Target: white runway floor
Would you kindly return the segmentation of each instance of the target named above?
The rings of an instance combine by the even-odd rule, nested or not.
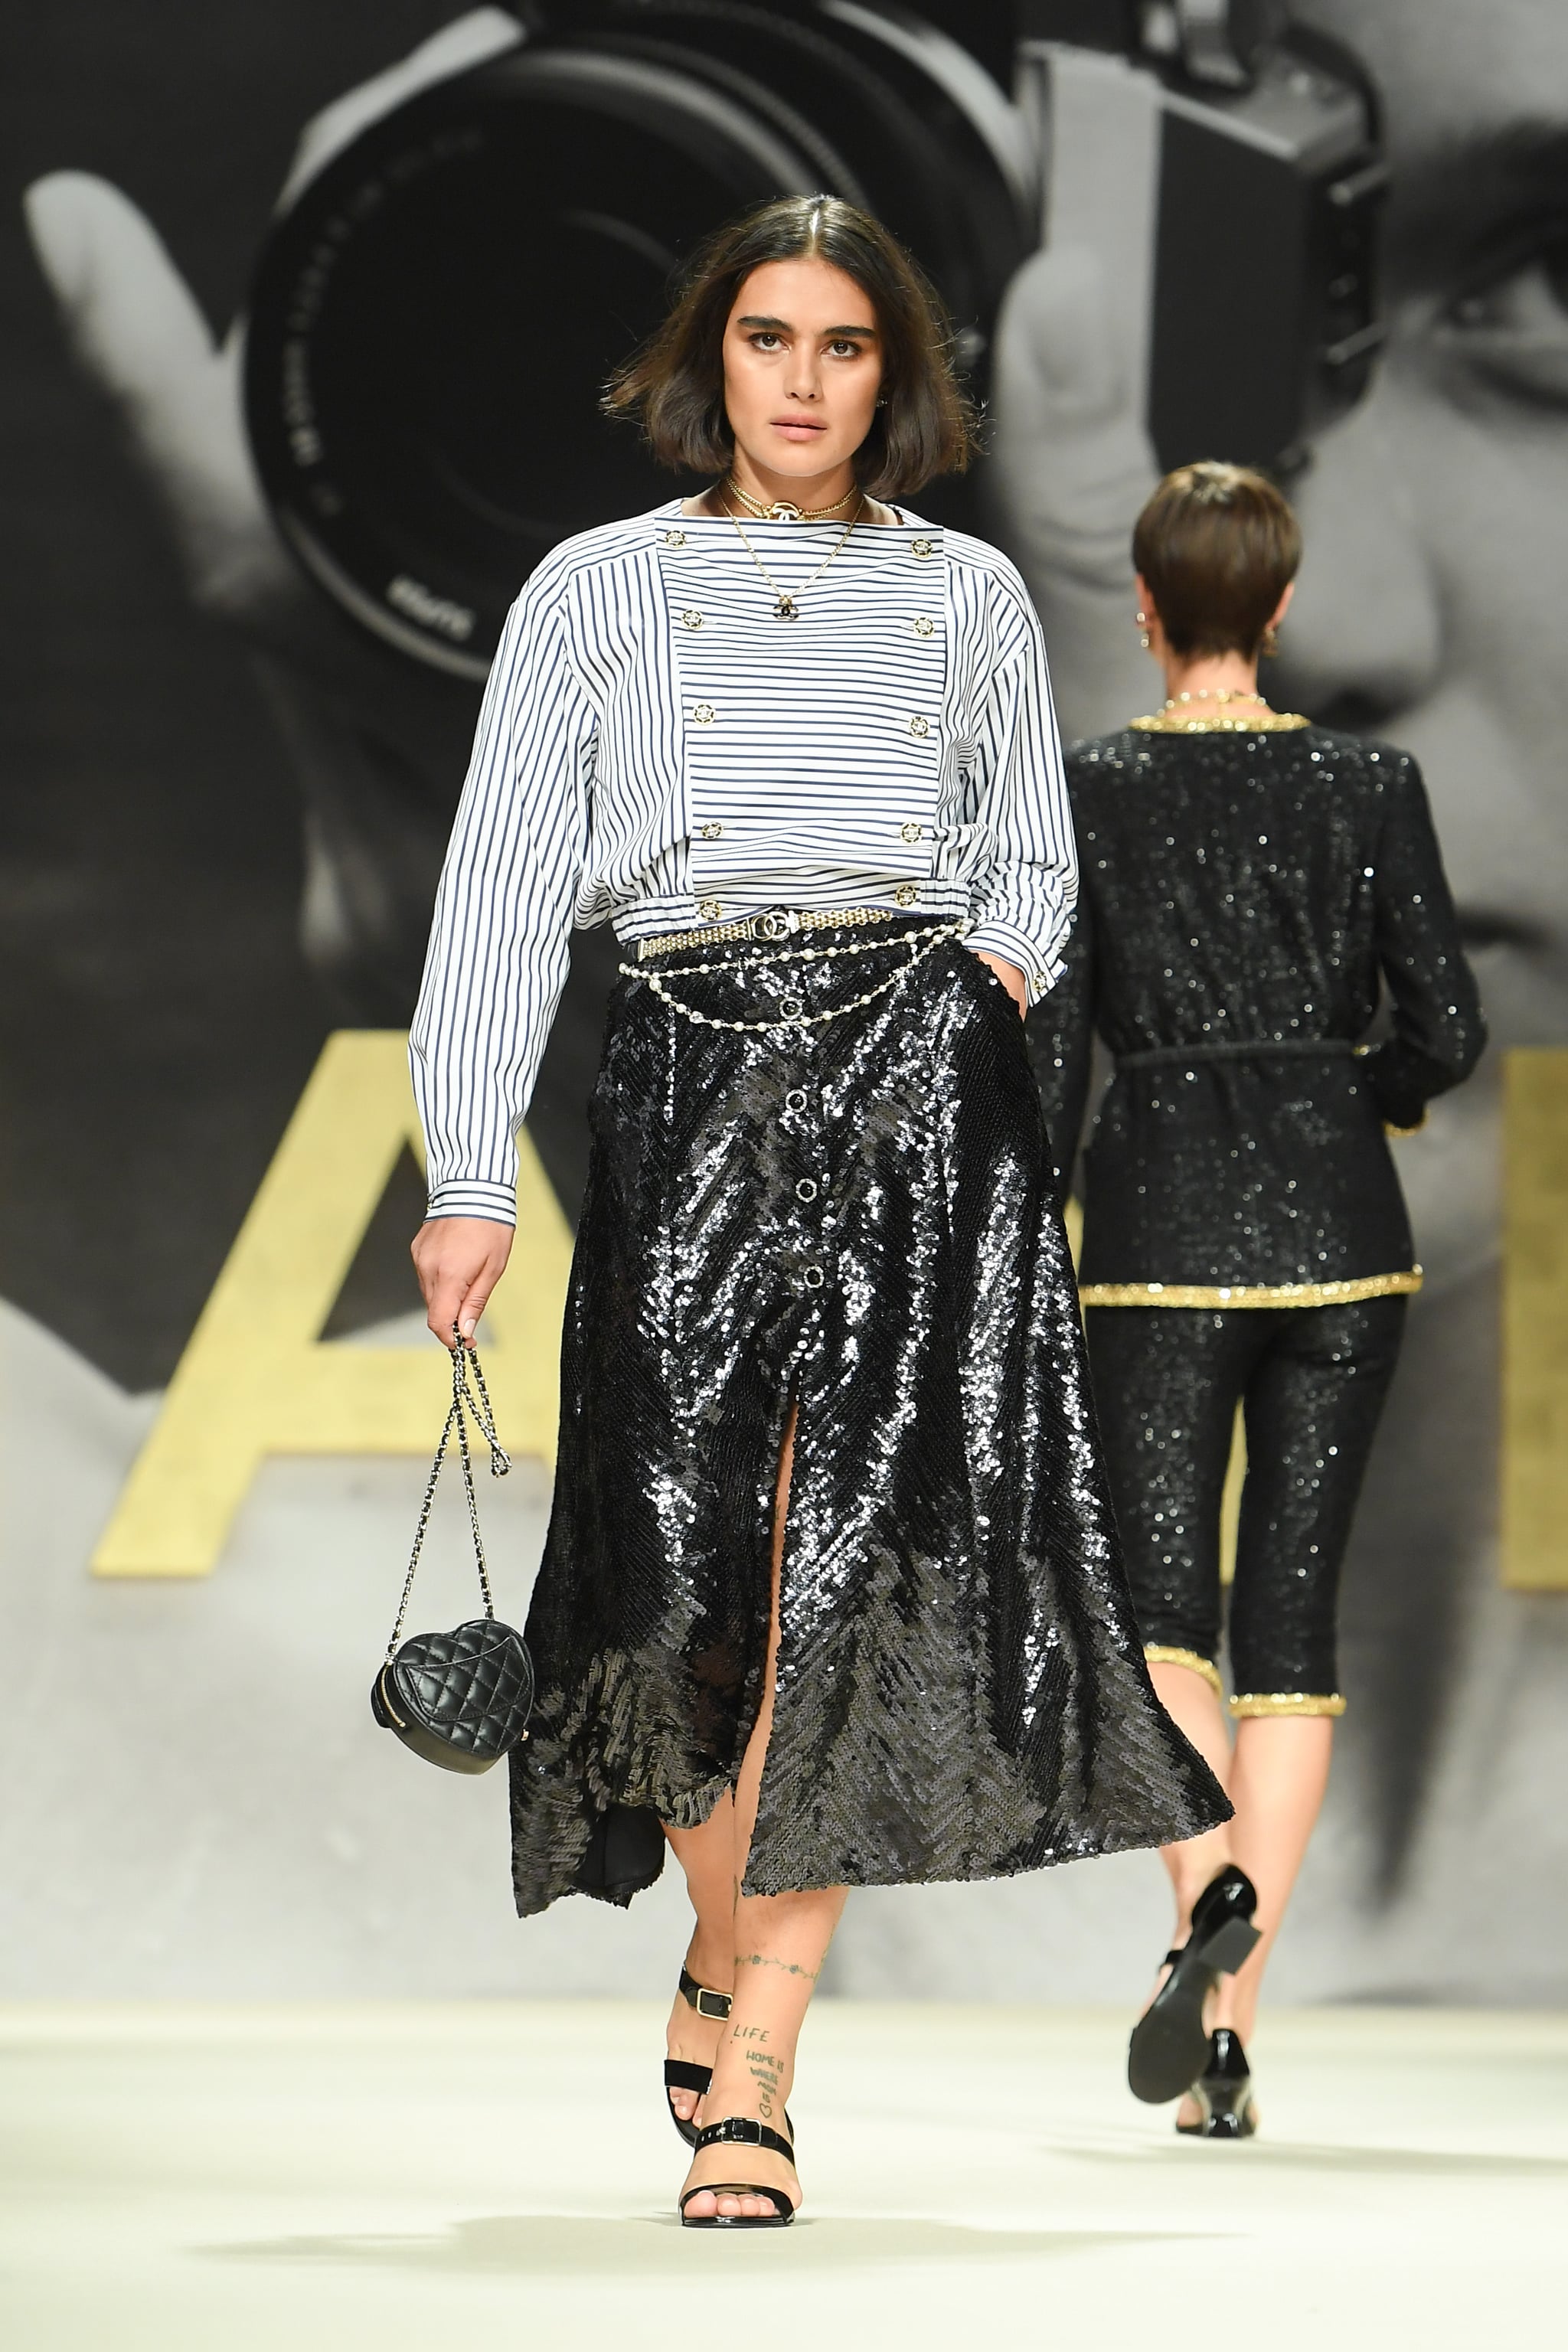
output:
[[[1469,2352],[1489,2341],[1568,2341],[1568,2017],[1327,2009],[1273,2017],[1257,2053],[1266,2136],[1239,2147],[1177,2142],[1169,2113],[1136,2107],[1120,2080],[1125,2019],[1108,2013],[822,2002],[812,2020],[794,2106],[809,2208],[793,2231],[723,2238],[678,2231],[670,2212],[683,2154],[658,2109],[661,2012],[641,2003],[542,2003],[505,2006],[179,2010],[19,2006],[0,2010],[0,2344],[15,2352],[607,2352],[800,2346],[806,2352],[1058,2346],[1078,2352],[1174,2352],[1222,2343],[1287,2352]]]

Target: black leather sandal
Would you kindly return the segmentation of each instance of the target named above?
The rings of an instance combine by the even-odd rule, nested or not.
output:
[[[664,2063],[664,2083],[668,2111],[679,2135],[689,2147],[696,2147],[700,2130],[695,2123],[679,2117],[668,2095],[677,2088],[705,2096],[711,2084],[711,2068],[682,2060],[667,2058]],[[699,2015],[721,2022],[730,2020],[732,1996],[700,1985],[683,1965],[679,1971],[679,1990]]]
[[[1214,2140],[1240,2140],[1254,2136],[1258,2128],[1257,2110],[1251,2095],[1250,2069],[1241,2040],[1232,2030],[1220,2028],[1213,2034],[1204,2072],[1189,2088],[1202,2110],[1199,2121],[1176,2124],[1179,2134]]]
[[[757,2183],[726,2181],[703,2184],[682,2193],[679,2201],[680,2225],[692,2228],[767,2229],[789,2226],[794,2221],[795,2208],[784,2190]],[[755,2119],[731,2116],[699,2132],[694,2144],[699,2152],[713,2145],[731,2144],[759,2147],[779,2154],[793,2166],[795,2150],[790,2140]],[[686,2210],[690,2200],[704,2194],[755,2197],[768,2200],[775,2209],[772,2214],[727,2216],[720,2213],[698,2217],[689,2215]]]
[[[1184,1946],[1165,1955],[1170,1974],[1131,2034],[1127,2075],[1133,2095],[1144,2103],[1160,2104],[1183,2095],[1196,2084],[1209,2060],[1209,2038],[1204,2021],[1204,2006],[1219,1975],[1240,1969],[1261,1938],[1252,1921],[1258,1893],[1248,1876],[1234,1865],[1227,1865],[1202,1893],[1194,1906],[1189,1938]]]

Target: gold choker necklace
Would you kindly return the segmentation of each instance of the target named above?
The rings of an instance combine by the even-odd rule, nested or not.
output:
[[[831,505],[813,509],[804,509],[785,499],[766,503],[755,499],[744,490],[732,475],[726,478],[721,487],[734,497],[754,518],[785,521],[827,519],[841,513],[860,494],[858,484]]]
[[[1211,700],[1222,707],[1231,702],[1245,702],[1254,704],[1267,711],[1270,707],[1265,698],[1257,690],[1222,689],[1188,690],[1168,698],[1162,707],[1166,712],[1174,711],[1178,707]]]

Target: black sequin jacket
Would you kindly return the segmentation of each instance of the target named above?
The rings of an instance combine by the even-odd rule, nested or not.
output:
[[[1304,725],[1279,731],[1121,732],[1076,745],[1067,762],[1081,862],[1079,908],[1065,976],[1030,1016],[1029,1042],[1065,1192],[1083,1121],[1096,1032],[1117,1062],[1086,1152],[1080,1282],[1088,1304],[1247,1304],[1246,1292],[1280,1292],[1279,1303],[1312,1304],[1418,1286],[1410,1228],[1384,1131],[1418,1126],[1428,1100],[1463,1079],[1482,1052],[1486,1032],[1415,761],[1395,748]],[[1359,1051],[1385,989],[1392,1018],[1379,1042]]]

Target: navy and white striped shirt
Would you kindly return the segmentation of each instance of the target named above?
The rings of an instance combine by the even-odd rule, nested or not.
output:
[[[1072,830],[1039,625],[1013,565],[985,542],[914,519],[857,530],[817,579],[843,523],[746,523],[747,535],[779,588],[798,599],[798,619],[776,618],[775,596],[729,520],[685,517],[679,501],[564,541],[536,570],[512,609],[493,666],[440,886],[412,1041],[413,1077],[427,1143],[431,1215],[515,1216],[516,1144],[568,966],[570,928],[610,922],[624,941],[765,910],[878,905],[973,920],[966,942],[1018,965],[1035,998],[1057,978],[1078,883]]]

